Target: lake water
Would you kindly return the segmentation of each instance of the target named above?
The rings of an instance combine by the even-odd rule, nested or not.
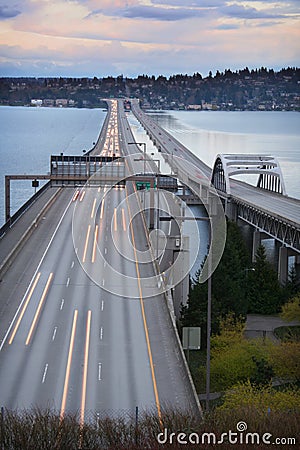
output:
[[[215,112],[203,111],[199,112],[187,111],[174,111],[163,114],[153,114],[154,118],[177,139],[192,151],[207,164],[212,167],[217,153],[231,153],[272,155],[278,159],[284,178],[287,194],[300,199],[300,114],[296,112]],[[253,176],[248,182],[254,182]]]
[[[0,107],[0,227],[4,221],[4,176],[8,174],[45,174],[49,172],[50,164],[50,155],[63,153],[68,154],[81,155],[84,149],[89,150],[97,139],[105,117],[106,113],[99,109],[80,109],[46,108],[10,107]],[[30,181],[11,181],[11,215],[35,192]]]
[[[158,122],[211,167],[217,153],[256,153],[270,154],[279,158],[285,181],[288,195],[300,198],[299,176],[300,172],[300,114],[295,112],[202,112],[171,111],[152,114]],[[5,107],[0,108],[0,226],[4,221],[4,175],[9,174],[43,174],[49,171],[50,154],[82,154],[83,149],[89,150],[99,135],[106,113],[99,109],[30,108],[26,107]],[[12,214],[35,192],[30,182],[12,181]],[[146,142],[146,136],[133,115],[129,113],[129,119],[135,130],[136,137]],[[151,143],[147,141],[147,149],[151,151]]]

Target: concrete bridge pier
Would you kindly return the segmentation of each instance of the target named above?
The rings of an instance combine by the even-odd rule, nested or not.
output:
[[[300,280],[300,254],[299,254],[295,256],[295,268],[297,280]]]
[[[279,248],[278,269],[278,278],[281,284],[285,284],[288,280],[289,270],[289,250],[286,246],[282,245]]]
[[[226,218],[227,216],[229,220],[236,222],[238,221],[238,207],[237,203],[233,202],[229,199],[230,200],[225,200],[225,212]]]
[[[285,246],[278,243],[277,245],[278,251],[278,278],[281,283],[284,284],[288,281],[289,277],[290,262],[289,258],[294,258],[293,262],[295,267],[296,275],[297,279],[300,280],[300,256],[297,252],[290,248]]]

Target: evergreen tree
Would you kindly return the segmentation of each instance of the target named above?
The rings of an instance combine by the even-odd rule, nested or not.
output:
[[[247,293],[248,303],[248,312],[256,314],[271,314],[279,312],[283,301],[283,291],[278,280],[276,272],[270,262],[267,261],[265,249],[263,245],[259,245],[256,255],[256,261],[253,267],[254,270],[248,273],[247,285],[248,289]]]
[[[232,222],[228,222],[226,243],[223,255],[219,265],[212,277],[212,306],[211,329],[213,334],[219,333],[219,321],[229,313],[231,313],[236,317],[245,317],[247,310],[247,306],[245,292],[245,269],[249,264],[249,257],[240,231],[237,225]],[[201,268],[191,283],[190,292],[187,306],[182,308],[181,315],[181,324],[184,326],[200,326],[203,345],[204,348],[206,341],[207,313],[207,301],[208,289],[207,282],[202,284],[199,281]]]
[[[285,301],[288,301],[289,299],[297,294],[300,294],[300,285],[299,278],[298,280],[296,269],[294,264],[289,271],[288,281],[287,282],[284,288],[284,293]]]

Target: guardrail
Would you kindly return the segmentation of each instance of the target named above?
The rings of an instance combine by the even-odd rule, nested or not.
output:
[[[23,214],[50,186],[50,181],[48,181],[45,185],[40,188],[35,194],[20,207],[0,229],[0,239]]]
[[[45,213],[52,205],[61,191],[61,187],[60,189],[56,190],[35,218],[27,228],[13,248],[0,264],[0,275],[3,275],[7,270],[15,259],[18,254],[28,239],[36,228],[40,220],[41,220]]]

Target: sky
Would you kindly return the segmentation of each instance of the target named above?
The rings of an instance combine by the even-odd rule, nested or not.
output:
[[[118,76],[135,77],[141,74],[154,75],[192,74],[198,72],[206,77],[210,70],[214,73],[218,70],[267,67],[277,70],[287,66],[299,67],[300,45],[300,0],[120,0],[0,0],[0,76],[20,76],[49,77],[53,76],[76,77],[93,77]]]

